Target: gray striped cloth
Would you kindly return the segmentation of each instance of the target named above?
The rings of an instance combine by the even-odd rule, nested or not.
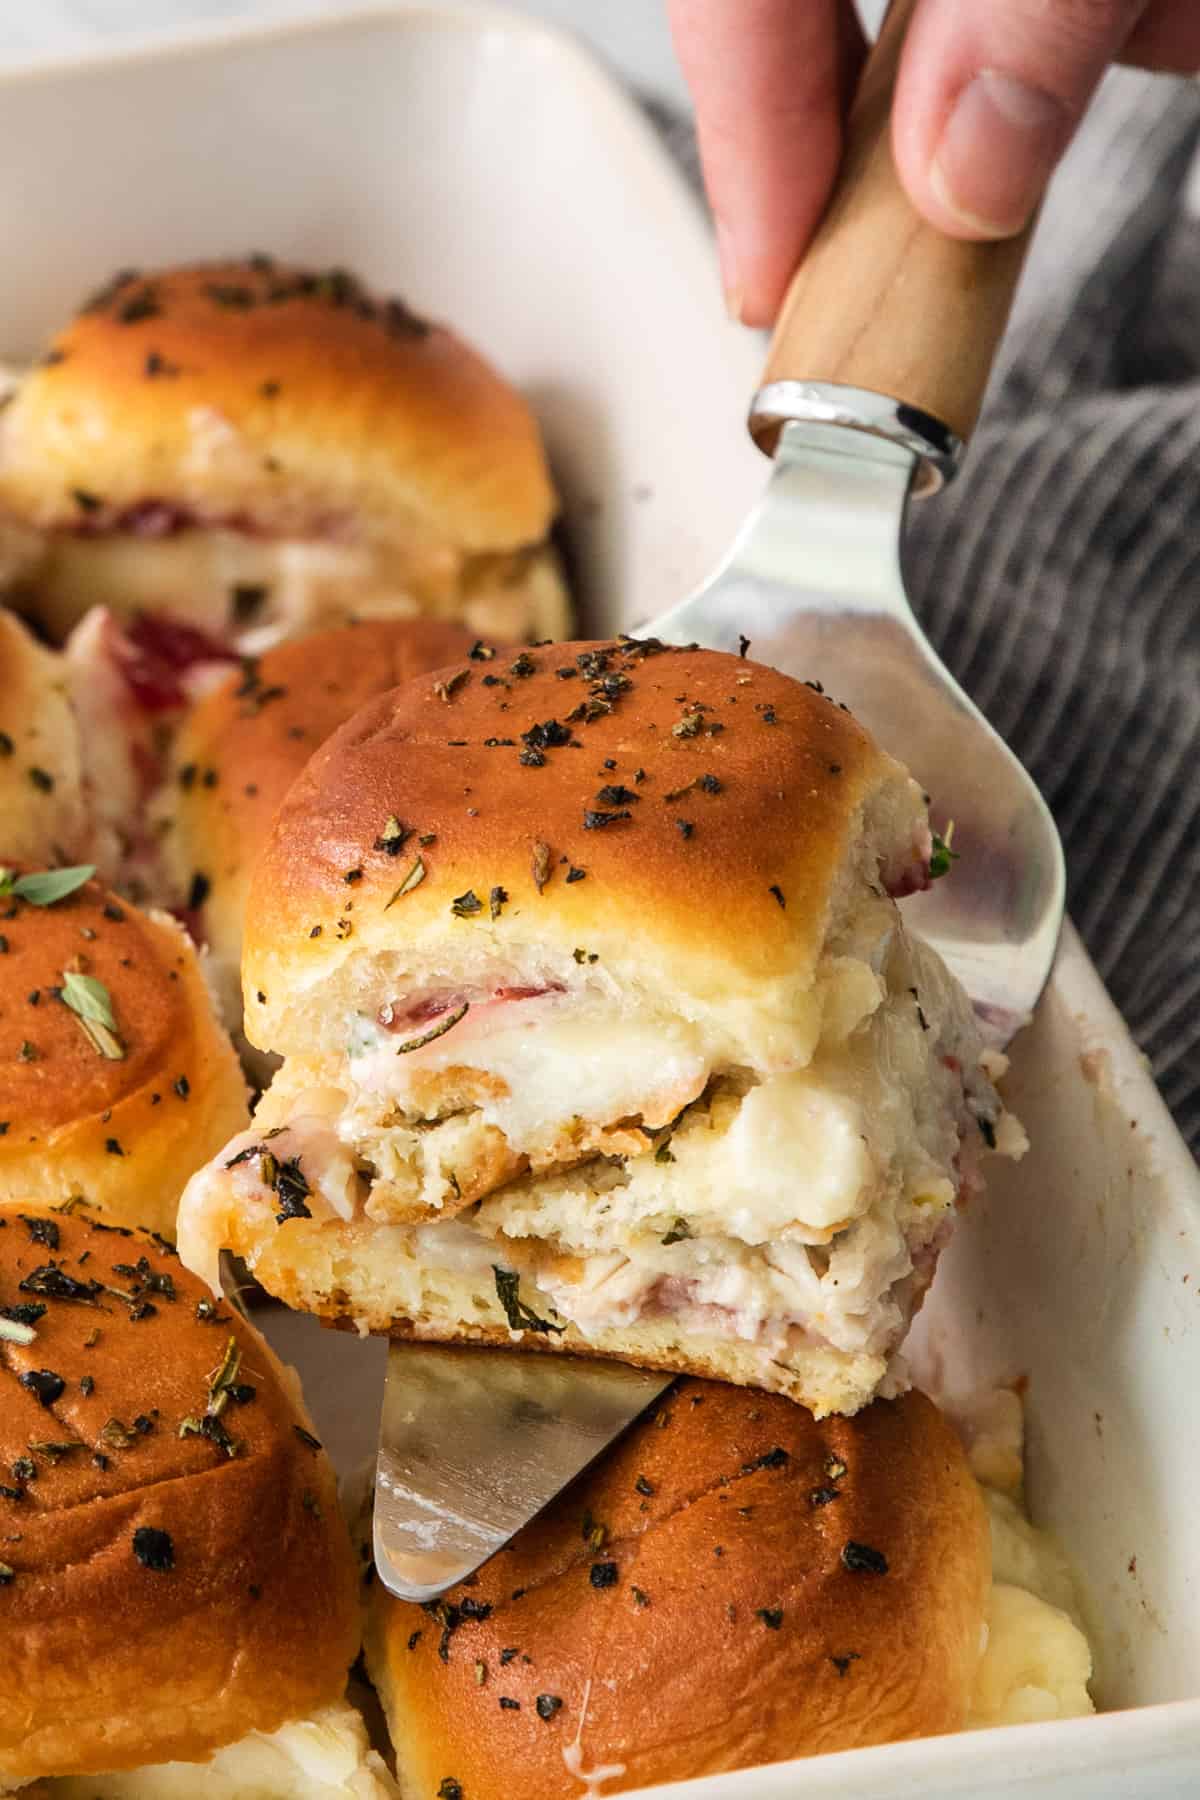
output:
[[[1200,1152],[1200,516],[1200,222],[1193,201],[1200,132],[1200,89],[1194,84],[1117,70],[1105,82],[1048,198],[1013,320],[963,473],[947,493],[912,509],[905,560],[908,586],[917,614],[946,662],[1033,774],[1054,812],[1066,845],[1072,915],[1194,1152]],[[690,129],[677,120],[661,121],[684,165],[696,169]]]

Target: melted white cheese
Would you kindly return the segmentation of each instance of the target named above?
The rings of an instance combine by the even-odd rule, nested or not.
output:
[[[76,538],[64,535],[52,539],[43,583],[54,593],[124,613],[161,611],[210,631],[238,624],[231,611],[234,588],[266,588],[263,611],[238,634],[247,653],[258,653],[284,637],[331,621],[335,612],[345,613],[349,598],[370,590],[378,581],[373,552],[367,547],[331,542],[260,538],[222,528],[186,529],[162,539],[122,532]],[[407,603],[391,586],[392,612],[397,615],[420,610],[415,599]]]
[[[370,1748],[363,1718],[352,1706],[344,1702],[323,1708],[308,1719],[288,1724],[271,1734],[253,1733],[217,1751],[209,1761],[200,1763],[168,1763],[112,1773],[54,1779],[44,1784],[47,1800],[398,1800],[399,1790],[379,1755]]]
[[[352,1058],[349,1070],[357,1089],[420,1110],[409,1096],[434,1071],[466,1066],[502,1082],[507,1092],[484,1098],[479,1106],[484,1120],[497,1126],[513,1146],[523,1150],[555,1138],[572,1116],[605,1124],[640,1114],[651,1128],[665,1124],[704,1090],[715,1053],[701,1028],[678,1018],[624,1017],[603,1006],[572,1007],[554,994],[527,999],[475,1004],[459,1024],[421,1049],[397,1056],[398,1045],[430,1028],[425,1023],[384,1033],[357,1019],[346,1033],[358,1043],[374,1041],[374,1048]]]
[[[1074,1717],[1094,1711],[1087,1685],[1093,1671],[1090,1649],[1079,1615],[1075,1584],[1070,1565],[1050,1536],[1030,1523],[1016,1498],[1021,1488],[1023,1419],[1020,1398],[1010,1390],[999,1391],[1005,1396],[979,1396],[970,1410],[974,1436],[970,1462],[982,1480],[998,1480],[1006,1491],[983,1485],[990,1524],[993,1582],[986,1613],[986,1642],[977,1672],[968,1723],[971,1728]]]

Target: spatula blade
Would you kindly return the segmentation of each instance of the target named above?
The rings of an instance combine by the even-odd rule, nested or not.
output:
[[[475,1347],[396,1343],[389,1352],[375,1482],[374,1547],[376,1573],[393,1595],[415,1603],[433,1599],[475,1570],[514,1535],[670,1385],[673,1378],[605,1361]]]

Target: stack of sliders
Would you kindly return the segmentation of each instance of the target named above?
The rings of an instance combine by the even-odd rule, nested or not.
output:
[[[255,259],[115,277],[0,399],[0,590],[53,650],[38,643],[10,616],[0,616],[0,672],[6,697],[4,728],[18,758],[0,750],[0,857],[93,862],[131,898],[163,904],[171,897],[152,806],[178,725],[212,688],[230,679],[251,711],[277,695],[249,657],[278,641],[361,616],[409,622],[454,621],[503,641],[562,633],[569,607],[557,556],[547,539],[558,506],[536,422],[518,393],[465,342],[338,270],[320,273]],[[51,774],[54,788],[29,786],[31,769]],[[448,637],[434,660],[456,654]]]
[[[6,1201],[0,1205],[0,1623],[6,1674],[0,1693],[0,1787],[56,1800],[246,1800],[383,1800],[397,1791],[344,1693],[360,1636],[358,1567],[338,1506],[335,1477],[291,1377],[253,1328],[184,1269],[170,1247],[152,1234],[107,1224],[83,1204],[57,1210]]]
[[[469,659],[370,703],[317,753],[287,796],[253,878],[246,922],[245,1033],[284,1060],[250,1127],[189,1184],[179,1215],[182,1253],[211,1279],[222,1247],[236,1251],[269,1291],[302,1310],[395,1336],[595,1353],[784,1393],[815,1413],[851,1412],[903,1382],[895,1355],[986,1150],[1022,1147],[989,1077],[968,999],[935,955],[906,931],[893,897],[930,880],[930,832],[920,789],[827,695],[743,658],[625,639]]]
[[[1066,1571],[1023,1519],[1018,1432],[960,1436],[908,1382],[899,1347],[985,1152],[1021,1153],[961,990],[902,923],[894,900],[933,879],[929,826],[917,788],[826,695],[745,660],[628,639],[503,651],[480,642],[560,634],[567,602],[548,531],[556,507],[536,426],[520,398],[465,344],[337,270],[319,274],[257,258],[114,278],[15,384],[0,411],[0,583],[18,611],[0,623],[0,1361],[0,1631],[14,1663],[0,1715],[0,1783],[59,1800],[395,1795],[345,1687],[358,1642],[358,1579],[328,1465],[290,1377],[250,1327],[174,1256],[214,1283],[223,1246],[287,1303],[365,1332],[614,1356],[685,1377],[618,1447],[471,1581],[422,1612],[371,1589],[368,1664],[386,1707],[404,1800],[555,1800],[976,1724],[1086,1711],[1089,1661]],[[205,988],[207,972],[237,1029],[242,941],[246,1030],[260,1079],[282,1064],[248,1128],[244,1082]]]

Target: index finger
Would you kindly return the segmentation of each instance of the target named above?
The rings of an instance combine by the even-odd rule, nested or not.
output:
[[[695,101],[700,152],[714,218],[729,311],[749,325],[770,325],[825,206],[840,161],[844,110],[863,55],[863,38],[849,0],[669,0],[668,8],[677,52]]]

